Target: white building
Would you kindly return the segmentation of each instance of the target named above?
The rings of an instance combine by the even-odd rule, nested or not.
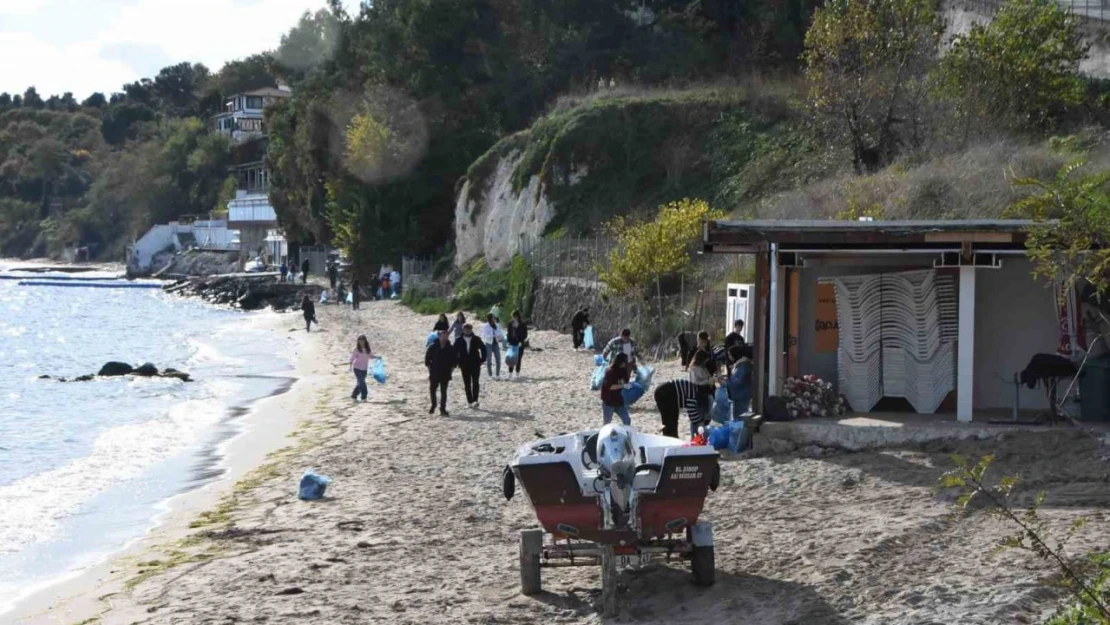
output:
[[[153,226],[131,248],[128,265],[132,271],[143,273],[157,269],[152,264],[156,256],[163,252],[177,252],[189,249],[199,249],[229,251],[240,249],[239,231],[229,228],[225,220],[193,220],[183,217],[181,220]]]
[[[285,86],[277,88],[267,88],[234,95],[226,102],[227,110],[213,118],[214,130],[229,137],[234,142],[235,172],[239,182],[236,197],[228,202],[228,226],[240,231],[240,246],[242,261],[262,254],[270,264],[281,262],[287,254],[287,246],[278,224],[276,213],[269,200],[269,175],[264,162],[266,150],[268,144],[264,116],[264,108],[292,95]]]

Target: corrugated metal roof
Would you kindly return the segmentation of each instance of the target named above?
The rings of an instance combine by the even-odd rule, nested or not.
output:
[[[856,231],[882,232],[979,231],[1023,231],[1036,223],[1030,220],[924,220],[878,221],[822,220],[751,220],[749,221],[722,221],[710,222],[709,227],[710,231],[748,231],[785,232],[789,231],[804,232],[833,232]]]

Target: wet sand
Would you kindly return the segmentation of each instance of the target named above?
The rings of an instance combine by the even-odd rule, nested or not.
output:
[[[450,418],[430,414],[422,344],[434,321],[392,302],[370,302],[360,312],[319,306],[323,332],[308,335],[309,383],[276,400],[303,422],[290,447],[269,457],[205,515],[188,517],[195,527],[155,533],[140,553],[116,562],[106,578],[82,590],[61,619],[49,610],[30,622],[75,623],[99,614],[102,623],[587,623],[599,623],[600,572],[589,568],[543,570],[545,593],[527,598],[519,593],[518,532],[536,525],[524,498],[503,500],[500,473],[518,443],[600,424],[598,396],[588,391],[591,356],[571,349],[570,336],[535,330],[520,380],[494,381],[483,375],[481,409],[467,409],[458,373],[449,390]],[[998,474],[1021,471],[1031,491],[1049,490],[1044,515],[1059,527],[1082,515],[1092,521],[1074,544],[1075,550],[1107,546],[1110,473],[1089,439],[1064,429],[1050,436],[1007,433],[992,441],[932,445],[926,449],[725,458],[721,488],[708,499],[706,517],[715,523],[718,581],[711,589],[694,587],[686,569],[655,567],[622,573],[619,622],[787,624],[965,624],[1038,623],[1058,602],[1043,586],[1052,570],[1028,555],[1010,552],[989,556],[1007,528],[981,514],[957,522],[950,516],[952,495],[933,489],[953,453],[998,453]],[[356,405],[348,398],[354,380],[342,365],[361,332],[386,359],[389,383],[371,386],[370,402]],[[297,481],[308,466],[335,479],[323,501],[303,502],[296,498]],[[649,395],[632,409],[633,424],[655,432],[660,420]],[[656,383],[681,375],[675,362],[660,365]],[[289,316],[291,330],[301,319]]]

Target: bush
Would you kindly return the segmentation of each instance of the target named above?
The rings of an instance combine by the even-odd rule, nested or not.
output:
[[[523,256],[516,254],[513,259],[511,267],[509,271],[508,292],[505,302],[509,310],[520,310],[525,319],[529,318],[533,303],[535,278],[531,266]]]

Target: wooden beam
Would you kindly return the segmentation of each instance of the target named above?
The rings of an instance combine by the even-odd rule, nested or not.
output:
[[[753,396],[752,410],[759,412],[763,412],[766,382],[766,370],[768,362],[768,345],[767,316],[769,309],[769,262],[768,253],[765,249],[760,253],[756,255],[754,306],[755,306],[754,321],[756,327],[752,329],[751,338],[753,345],[753,378],[752,382]]]
[[[1008,232],[936,232],[925,234],[925,241],[929,243],[998,243],[1002,244],[1011,243],[1015,241],[1014,233]]]

